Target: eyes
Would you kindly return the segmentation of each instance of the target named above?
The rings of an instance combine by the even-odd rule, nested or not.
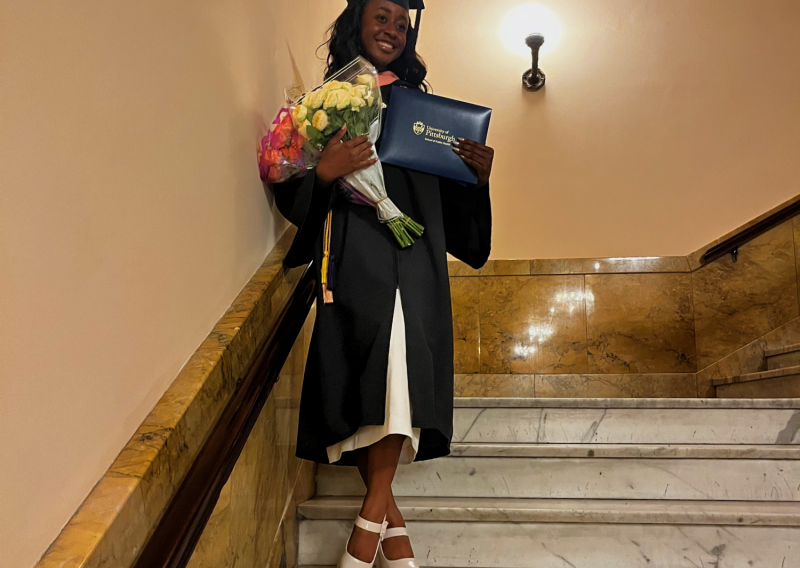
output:
[[[376,16],[376,20],[383,25],[387,24],[389,21],[385,15],[380,14]],[[407,30],[406,24],[401,22],[397,26],[397,30],[401,33],[405,34]]]

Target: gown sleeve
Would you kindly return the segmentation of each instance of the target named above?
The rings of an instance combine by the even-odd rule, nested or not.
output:
[[[318,239],[334,197],[334,183],[325,188],[321,187],[316,183],[316,170],[311,170],[307,175],[301,178],[278,184],[272,186],[276,204],[282,215],[299,229],[284,262],[290,268],[310,263],[314,256],[314,247]]]
[[[440,191],[447,252],[475,269],[481,268],[489,258],[491,247],[492,219],[489,184],[482,187],[472,185],[464,186],[447,179],[440,179]]]

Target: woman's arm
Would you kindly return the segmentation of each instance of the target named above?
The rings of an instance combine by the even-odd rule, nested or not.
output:
[[[346,133],[346,125],[328,144],[322,155],[319,165],[302,178],[272,185],[277,207],[282,215],[299,229],[285,262],[290,267],[300,266],[311,261],[313,257],[314,246],[324,225],[325,219],[334,199],[333,188],[333,181],[372,164],[377,160],[370,157],[375,153],[372,145],[365,136],[344,143],[340,142]]]

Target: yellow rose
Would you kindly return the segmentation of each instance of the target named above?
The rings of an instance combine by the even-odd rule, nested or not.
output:
[[[318,109],[322,107],[325,101],[326,97],[326,91],[319,89],[310,94],[307,98],[307,104],[313,109]]]
[[[302,125],[306,120],[308,113],[308,109],[305,105],[299,104],[293,109],[292,114],[294,120],[295,126]]]
[[[323,103],[323,108],[327,110],[328,109],[334,107],[338,104],[338,95],[337,97],[338,90],[327,92],[324,104]]]
[[[365,106],[367,104],[366,103],[363,98],[356,96],[355,96],[351,98],[351,100],[352,110],[357,112],[360,111],[360,108]]]
[[[319,110],[314,115],[312,123],[313,127],[322,132],[329,124],[329,119],[327,113],[323,110]]]
[[[337,104],[336,106],[337,110],[343,110],[351,106],[351,100],[352,98],[349,90],[342,89],[335,91],[337,98]]]
[[[298,131],[304,138],[309,139],[310,137],[307,132],[307,127],[311,125],[311,122],[308,120],[303,120],[305,121],[301,124],[303,125],[298,128]]]
[[[371,90],[374,86],[373,79],[371,75],[361,75],[357,77],[357,83],[360,85],[364,85]]]
[[[367,86],[363,85],[358,85],[353,87],[353,96],[356,96],[362,99],[366,99],[366,97],[370,94],[370,90]]]
[[[371,94],[370,93],[366,100],[368,106],[373,106],[375,99],[373,95]]]

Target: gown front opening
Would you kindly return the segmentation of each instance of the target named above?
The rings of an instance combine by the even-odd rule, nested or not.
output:
[[[369,446],[389,435],[396,434],[405,436],[399,463],[405,465],[412,463],[418,450],[421,428],[412,428],[412,411],[409,397],[405,334],[405,324],[400,291],[397,288],[391,331],[387,375],[387,385],[385,405],[385,423],[380,425],[361,426],[356,433],[344,440],[327,448],[328,461],[332,464],[338,462],[344,452],[348,452]]]

